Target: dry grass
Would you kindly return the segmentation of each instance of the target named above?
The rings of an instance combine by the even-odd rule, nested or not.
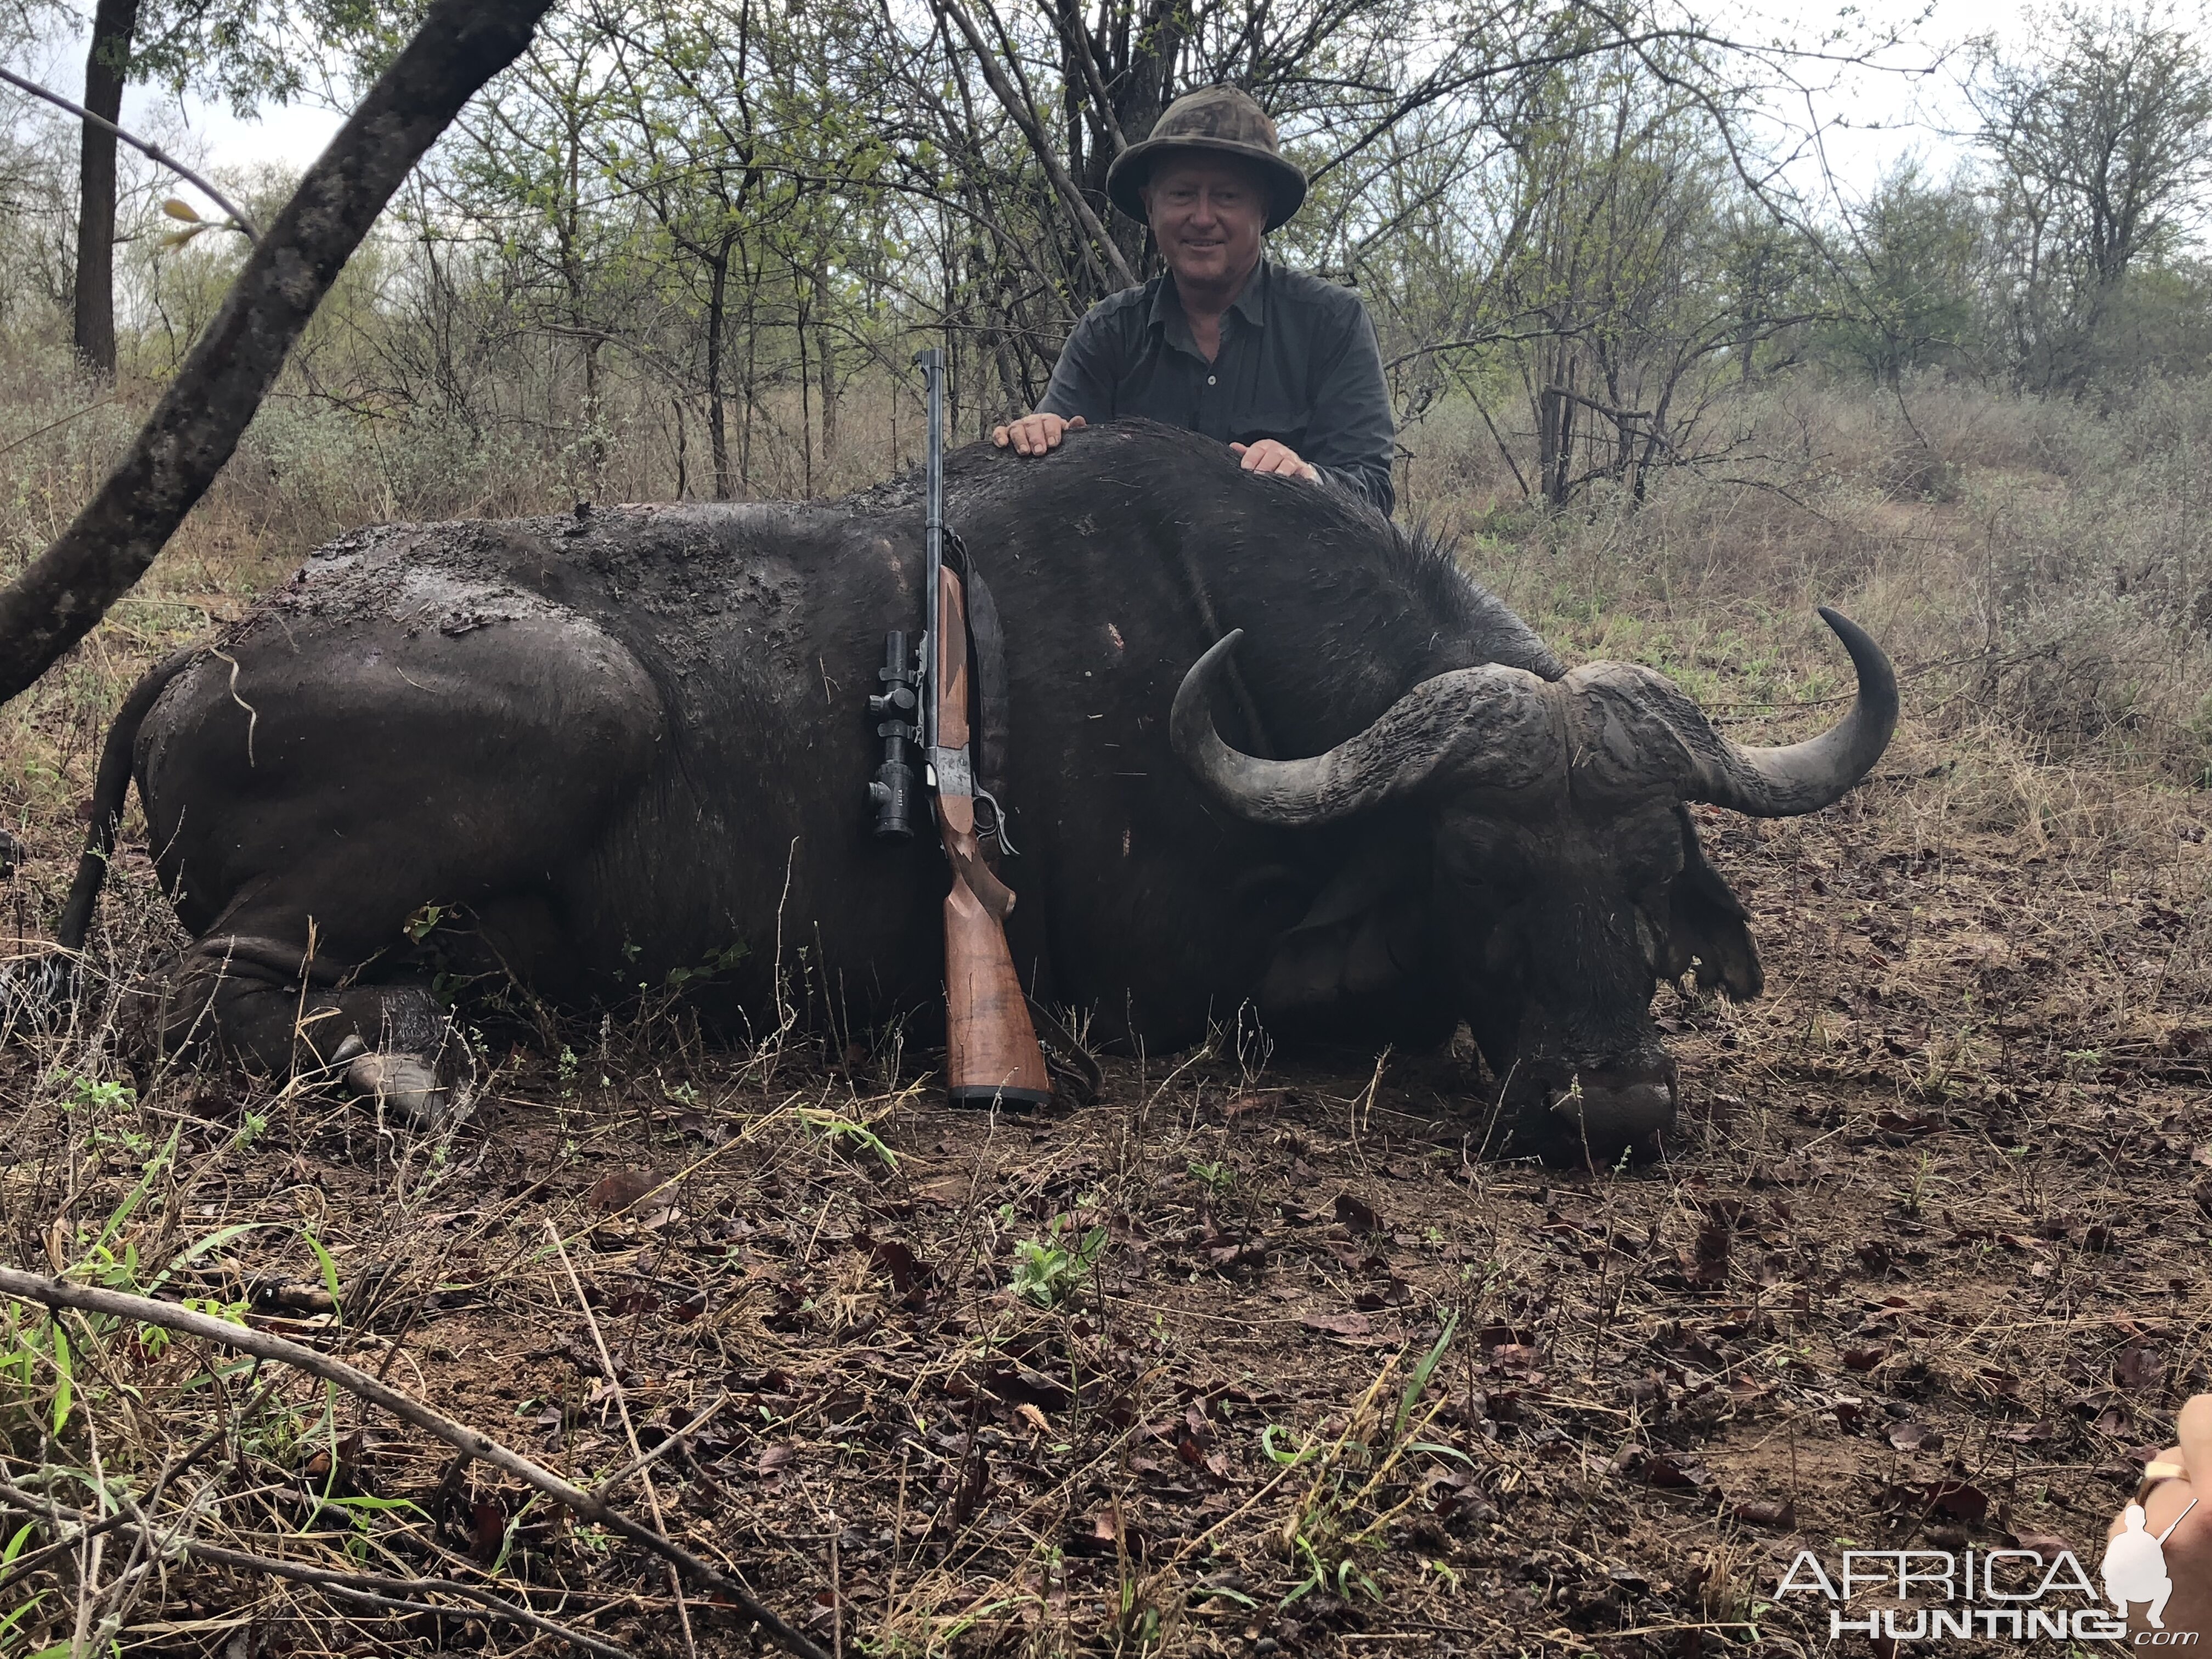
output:
[[[894,1044],[872,1055],[702,1050],[664,1008],[504,1040],[480,1118],[439,1139],[401,1135],[313,1079],[129,1072],[115,1048],[111,989],[171,936],[142,853],[125,854],[103,915],[95,990],[65,1028],[20,1032],[0,1055],[0,1248],[14,1263],[199,1297],[339,1352],[587,1486],[632,1460],[618,1403],[648,1448],[708,1406],[714,1417],[650,1472],[670,1524],[841,1653],[1800,1655],[1827,1643],[1823,1607],[1772,1602],[1796,1549],[2060,1536],[2083,1554],[2182,1396],[2209,1381],[2203,1278],[2212,1060],[2202,585],[2209,387],[2158,388],[2112,419],[1927,386],[1894,401],[1796,387],[1741,410],[1752,484],[1682,479],[1645,506],[1542,521],[1492,504],[1480,453],[1446,453],[1470,558],[1571,654],[1635,657],[1674,672],[1754,741],[1797,735],[1845,688],[1810,606],[1839,602],[1891,645],[1907,676],[1907,725],[1875,781],[1829,813],[1765,826],[1709,816],[1708,844],[1753,911],[1771,990],[1753,1006],[1660,997],[1687,1081],[1687,1124],[1661,1166],[1587,1176],[1484,1160],[1460,1060],[1398,1057],[1341,1072],[1214,1048],[1114,1066],[1099,1104],[1057,1120],[992,1121],[941,1109]],[[141,1334],[14,1306],[0,1314],[0,1478],[92,1510],[138,1501],[155,1524],[266,1556],[488,1586],[633,1653],[684,1651],[687,1638],[659,1569],[318,1385]],[[137,603],[4,718],[10,817],[33,852],[8,897],[22,936],[51,924],[104,719],[137,665],[235,608],[398,471],[329,488],[255,473],[257,452],[192,523]],[[132,1555],[132,1528],[59,1550],[34,1526],[0,1588],[0,1656],[82,1644],[229,1658],[550,1645],[469,1613],[380,1614],[303,1584]],[[100,451],[81,424],[0,456],[21,549],[65,514]],[[754,1646],[726,1613],[687,1607],[702,1652]],[[590,1321],[546,1241],[550,1223],[577,1266]],[[12,408],[0,444],[40,422]]]

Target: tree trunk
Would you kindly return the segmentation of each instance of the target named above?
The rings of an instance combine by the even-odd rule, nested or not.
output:
[[[831,336],[831,309],[826,252],[817,256],[813,278],[813,309],[816,328],[815,350],[820,410],[821,456],[825,475],[834,463],[838,446],[836,366]]]
[[[746,335],[743,383],[744,407],[739,449],[738,478],[750,499],[753,476],[750,470],[757,377],[758,321],[757,306],[757,276],[749,259],[741,286],[745,295],[745,316]]]
[[[552,0],[433,0],[421,28],[303,178],[295,195],[255,246],[222,305],[119,464],[68,529],[0,595],[0,702],[15,697],[94,627],[114,601],[137,581],[228,460],[314,311],[399,185],[474,94],[521,52]]]
[[[814,493],[814,453],[812,436],[812,376],[809,349],[809,313],[807,289],[793,281],[797,296],[795,330],[799,363],[799,382],[801,398],[802,496],[811,499]]]
[[[118,184],[118,141],[114,132],[86,121],[81,141],[80,198],[74,301],[74,346],[84,365],[104,377],[112,377],[117,367],[113,289],[113,254]],[[97,0],[87,63],[84,106],[110,123],[118,121],[141,0]]]
[[[584,384],[583,422],[586,434],[587,490],[589,499],[596,500],[604,493],[604,477],[609,451],[602,418],[603,392],[600,360],[604,342],[596,337],[586,339],[582,358]]]
[[[711,268],[706,354],[706,374],[714,496],[715,500],[729,501],[732,493],[726,417],[722,386],[724,333],[726,323],[727,276],[733,238],[726,235],[717,246]]]
[[[676,423],[675,456],[676,459],[676,498],[680,501],[689,497],[687,422],[685,417],[684,399],[680,395],[672,398]]]

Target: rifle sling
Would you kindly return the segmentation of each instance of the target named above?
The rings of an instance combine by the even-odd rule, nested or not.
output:
[[[969,638],[977,690],[976,727],[973,751],[979,785],[1003,805],[1006,800],[1006,763],[1008,755],[1011,695],[1003,625],[993,596],[972,556],[963,559]]]

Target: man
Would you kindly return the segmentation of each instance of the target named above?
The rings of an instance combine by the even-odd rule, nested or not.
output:
[[[1247,471],[1338,482],[1389,514],[1394,430],[1374,329],[1357,296],[1346,289],[1281,268],[1263,258],[1262,235],[1289,220],[1306,195],[1304,173],[1279,155],[1275,125],[1245,92],[1223,85],[1188,94],[1172,103],[1146,140],[1126,149],[1108,173],[1107,191],[1116,208],[1148,223],[1167,271],[1094,307],[1067,339],[1038,410],[994,430],[993,441],[1021,455],[1042,455],[1060,444],[1066,431],[1095,422],[1139,416],[1188,428],[1227,444]]]

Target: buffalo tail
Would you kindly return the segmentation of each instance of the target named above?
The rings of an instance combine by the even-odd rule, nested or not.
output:
[[[120,818],[131,780],[136,738],[148,711],[172,679],[200,653],[200,647],[189,647],[176,652],[145,675],[131,690],[106,736],[97,769],[91,805],[91,828],[58,927],[58,942],[66,951],[80,951],[86,938],[118,835]]]

